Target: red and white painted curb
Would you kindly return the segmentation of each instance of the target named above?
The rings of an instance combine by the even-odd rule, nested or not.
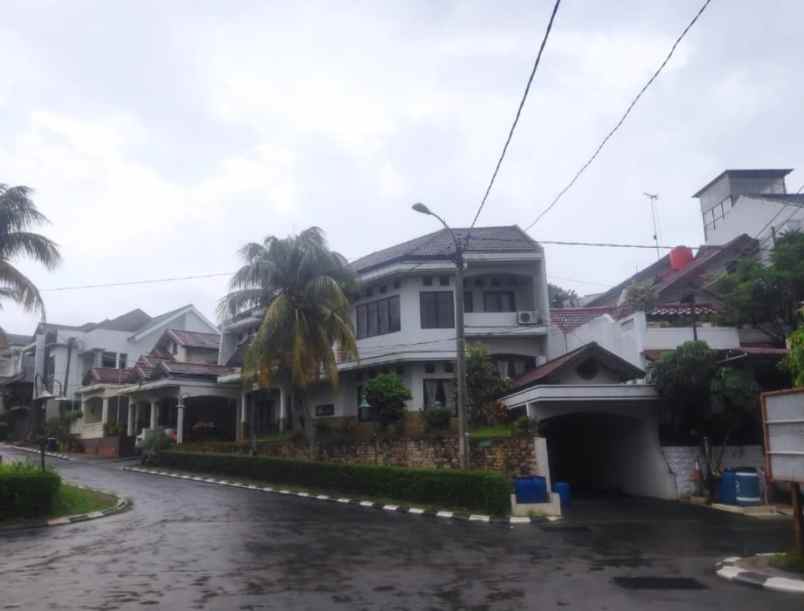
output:
[[[724,579],[770,590],[787,593],[804,594],[804,579],[774,576],[738,567],[736,563],[742,559],[738,557],[728,557],[716,564],[716,574]],[[766,556],[775,554],[759,554],[759,556]]]

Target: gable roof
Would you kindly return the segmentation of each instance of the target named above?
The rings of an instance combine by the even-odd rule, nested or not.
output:
[[[106,319],[98,323],[87,323],[78,328],[87,332],[96,329],[104,329],[120,331],[134,331],[149,323],[152,319],[149,315],[139,308],[136,308],[113,319]]]
[[[738,178],[783,178],[793,171],[792,169],[727,169],[719,174],[696,192],[692,197],[697,198],[711,186],[716,182],[726,175]]]
[[[131,339],[136,339],[149,334],[173,320],[184,314],[192,312],[201,320],[208,325],[210,329],[216,329],[216,326],[199,312],[192,303],[164,313],[151,319],[148,324],[137,330]]]
[[[103,367],[91,368],[84,377],[83,384],[86,386],[94,384],[123,384],[133,381],[135,371],[134,368],[128,368],[122,369]]]
[[[565,369],[574,367],[591,358],[595,358],[607,367],[621,374],[624,381],[637,378],[641,378],[646,375],[644,371],[610,351],[604,348],[595,342],[590,342],[563,355],[549,361],[512,381],[512,392],[541,383],[548,383],[551,376]]]
[[[357,272],[364,272],[377,267],[401,261],[420,261],[445,259],[454,255],[454,244],[448,229],[441,230],[377,251],[353,261],[350,265]],[[519,226],[477,227],[472,229],[466,228],[454,228],[453,230],[458,240],[463,242],[464,252],[488,252],[492,253],[521,252],[542,252],[539,244],[518,227]]]
[[[653,286],[658,303],[669,300],[677,301],[677,296],[673,293],[680,291],[688,284],[715,270],[723,267],[729,262],[747,254],[751,254],[757,250],[759,242],[746,234],[742,234],[723,246],[704,245],[700,247],[694,259],[681,270],[672,270],[670,263],[670,254],[666,255],[649,266],[638,272],[619,284],[591,300],[586,306],[616,306],[623,291],[633,284],[647,282]]]
[[[156,368],[153,377],[160,377],[160,373],[166,377],[203,377],[217,380],[217,377],[223,375],[234,372],[233,368],[215,364],[195,363],[172,361],[160,361]]]
[[[212,350],[219,350],[220,335],[216,333],[207,333],[174,329],[169,329],[164,333],[175,341],[179,345],[192,348],[196,348]]]

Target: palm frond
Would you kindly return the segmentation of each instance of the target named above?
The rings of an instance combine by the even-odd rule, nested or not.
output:
[[[10,295],[13,301],[19,304],[25,311],[40,311],[43,320],[45,320],[45,309],[44,302],[37,288],[33,282],[8,262],[0,260],[0,294]]]
[[[40,234],[22,231],[15,231],[0,236],[0,259],[8,260],[16,256],[26,256],[50,269],[55,268],[61,261],[61,256],[58,247],[55,242]]]

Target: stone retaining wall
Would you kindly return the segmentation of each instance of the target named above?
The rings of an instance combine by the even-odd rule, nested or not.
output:
[[[679,497],[686,497],[695,493],[696,484],[692,477],[694,470],[696,458],[704,465],[703,454],[698,446],[663,446],[662,450],[671,471],[675,476]],[[727,446],[722,463],[723,468],[736,467],[753,467],[759,469],[764,468],[764,456],[762,446],[758,445],[749,445],[745,446]],[[716,445],[712,450],[717,455],[721,449]]]

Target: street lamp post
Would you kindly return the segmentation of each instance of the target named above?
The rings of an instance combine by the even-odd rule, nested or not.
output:
[[[33,402],[40,401],[40,406],[36,413],[37,417],[40,421],[38,426],[40,435],[39,439],[40,451],[41,470],[44,471],[46,467],[45,453],[46,449],[46,402],[56,396],[49,392],[46,385],[41,383],[41,378],[40,374],[36,374],[34,380],[34,390],[35,396]],[[42,393],[38,391],[40,384],[45,389]]]
[[[459,459],[461,467],[466,470],[469,466],[467,444],[466,417],[465,403],[466,391],[464,321],[464,285],[463,278],[464,266],[463,249],[461,244],[454,232],[444,220],[422,203],[415,203],[412,207],[414,211],[435,217],[448,231],[453,241],[455,252],[454,259],[456,267],[455,294],[456,353],[456,365],[457,391],[456,395],[459,436]]]

